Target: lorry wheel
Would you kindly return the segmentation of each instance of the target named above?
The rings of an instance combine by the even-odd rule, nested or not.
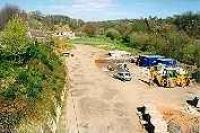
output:
[[[168,84],[166,79],[164,79],[163,84],[164,88],[167,88]]]
[[[190,79],[188,79],[186,85],[187,86],[189,86],[191,82]]]
[[[170,80],[167,80],[167,87],[170,88],[172,87],[172,85]]]

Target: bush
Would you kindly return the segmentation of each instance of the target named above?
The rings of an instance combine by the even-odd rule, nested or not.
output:
[[[22,116],[27,120],[32,123],[37,122],[37,123],[41,122],[45,122],[47,119],[52,118],[56,115],[55,110],[55,106],[61,106],[61,97],[62,91],[64,87],[66,74],[64,68],[64,66],[59,58],[47,45],[43,44],[32,44],[27,48],[26,52],[22,55],[26,60],[25,64],[15,65],[14,61],[8,63],[5,59],[0,64],[0,77],[2,82],[1,87],[0,98],[2,97],[6,101],[12,104],[15,100],[19,99],[23,99],[25,101],[27,110],[21,111],[20,113],[20,117]],[[18,114],[13,113],[17,116]],[[21,118],[18,123],[20,123]],[[14,124],[16,123],[11,123]]]
[[[149,51],[150,47],[154,45],[151,45],[150,40],[150,35],[142,33],[133,33],[129,35],[130,39],[130,47],[133,47],[138,49],[142,51]]]
[[[106,36],[110,38],[112,40],[120,40],[121,36],[120,32],[118,30],[110,28],[110,30],[109,28],[106,32]]]
[[[19,18],[13,18],[13,19],[9,21],[7,25],[3,31],[3,33],[0,40],[1,44],[0,50],[4,53],[9,54],[14,54],[23,53],[26,48],[28,43],[27,42],[27,27],[25,23]]]

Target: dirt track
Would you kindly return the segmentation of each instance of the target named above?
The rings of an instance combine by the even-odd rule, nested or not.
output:
[[[168,106],[174,109],[181,109],[186,95],[187,97],[189,94],[198,93],[197,89],[185,89],[179,88],[171,89],[155,88],[151,88],[143,82],[138,80],[138,77],[140,74],[136,67],[131,68],[133,72],[134,76],[132,82],[123,82],[114,79],[110,77],[104,72],[95,65],[95,57],[100,54],[106,53],[106,51],[100,49],[85,45],[77,45],[73,51],[74,57],[69,58],[68,64],[71,87],[66,101],[66,105],[63,111],[61,119],[60,131],[58,132],[65,133],[137,133],[144,132],[140,126],[138,118],[136,114],[136,107],[145,103],[150,103],[154,104],[157,108],[168,107]]]

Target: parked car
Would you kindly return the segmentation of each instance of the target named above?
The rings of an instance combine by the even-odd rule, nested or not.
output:
[[[118,72],[114,73],[113,77],[120,80],[125,81],[131,81],[132,78],[130,72],[128,71],[116,71]]]

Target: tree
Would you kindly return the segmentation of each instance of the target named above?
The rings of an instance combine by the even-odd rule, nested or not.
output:
[[[123,24],[122,22],[121,24],[116,26],[116,30],[120,32],[118,33],[120,33],[122,37],[122,41],[125,43],[129,43],[130,41],[130,37],[129,36],[132,32],[133,30],[132,26],[130,22],[126,22],[126,20]]]
[[[196,64],[198,67],[199,69],[200,67],[200,42],[199,42],[195,45],[195,49],[193,55],[193,59],[194,59]]]
[[[20,11],[18,7],[10,5],[8,5],[6,6],[0,10],[0,29],[3,29],[4,27],[8,22],[8,21],[18,14],[20,13]]]
[[[149,42],[150,35],[149,34],[139,33],[141,32],[136,33],[134,32],[129,35],[130,39],[130,46],[134,48],[136,48],[143,51],[147,51],[148,49],[151,45],[150,44],[150,40]]]
[[[10,54],[17,54],[23,52],[23,50],[25,50],[28,40],[27,42],[27,27],[25,23],[19,18],[16,17],[9,21],[2,34],[1,40],[0,41],[1,43],[0,50],[5,53]]]
[[[121,35],[119,31],[115,29],[111,28],[106,31],[106,36],[110,38],[112,40],[119,40],[121,37]]]
[[[83,30],[84,30],[85,33],[89,36],[91,36],[89,37],[95,36],[97,27],[93,24],[91,23],[89,23],[85,25]]]
[[[184,30],[188,35],[193,37],[200,38],[199,34],[200,30],[200,14],[198,13],[187,12],[181,15],[178,15],[174,16],[174,23],[177,27],[180,30]]]

